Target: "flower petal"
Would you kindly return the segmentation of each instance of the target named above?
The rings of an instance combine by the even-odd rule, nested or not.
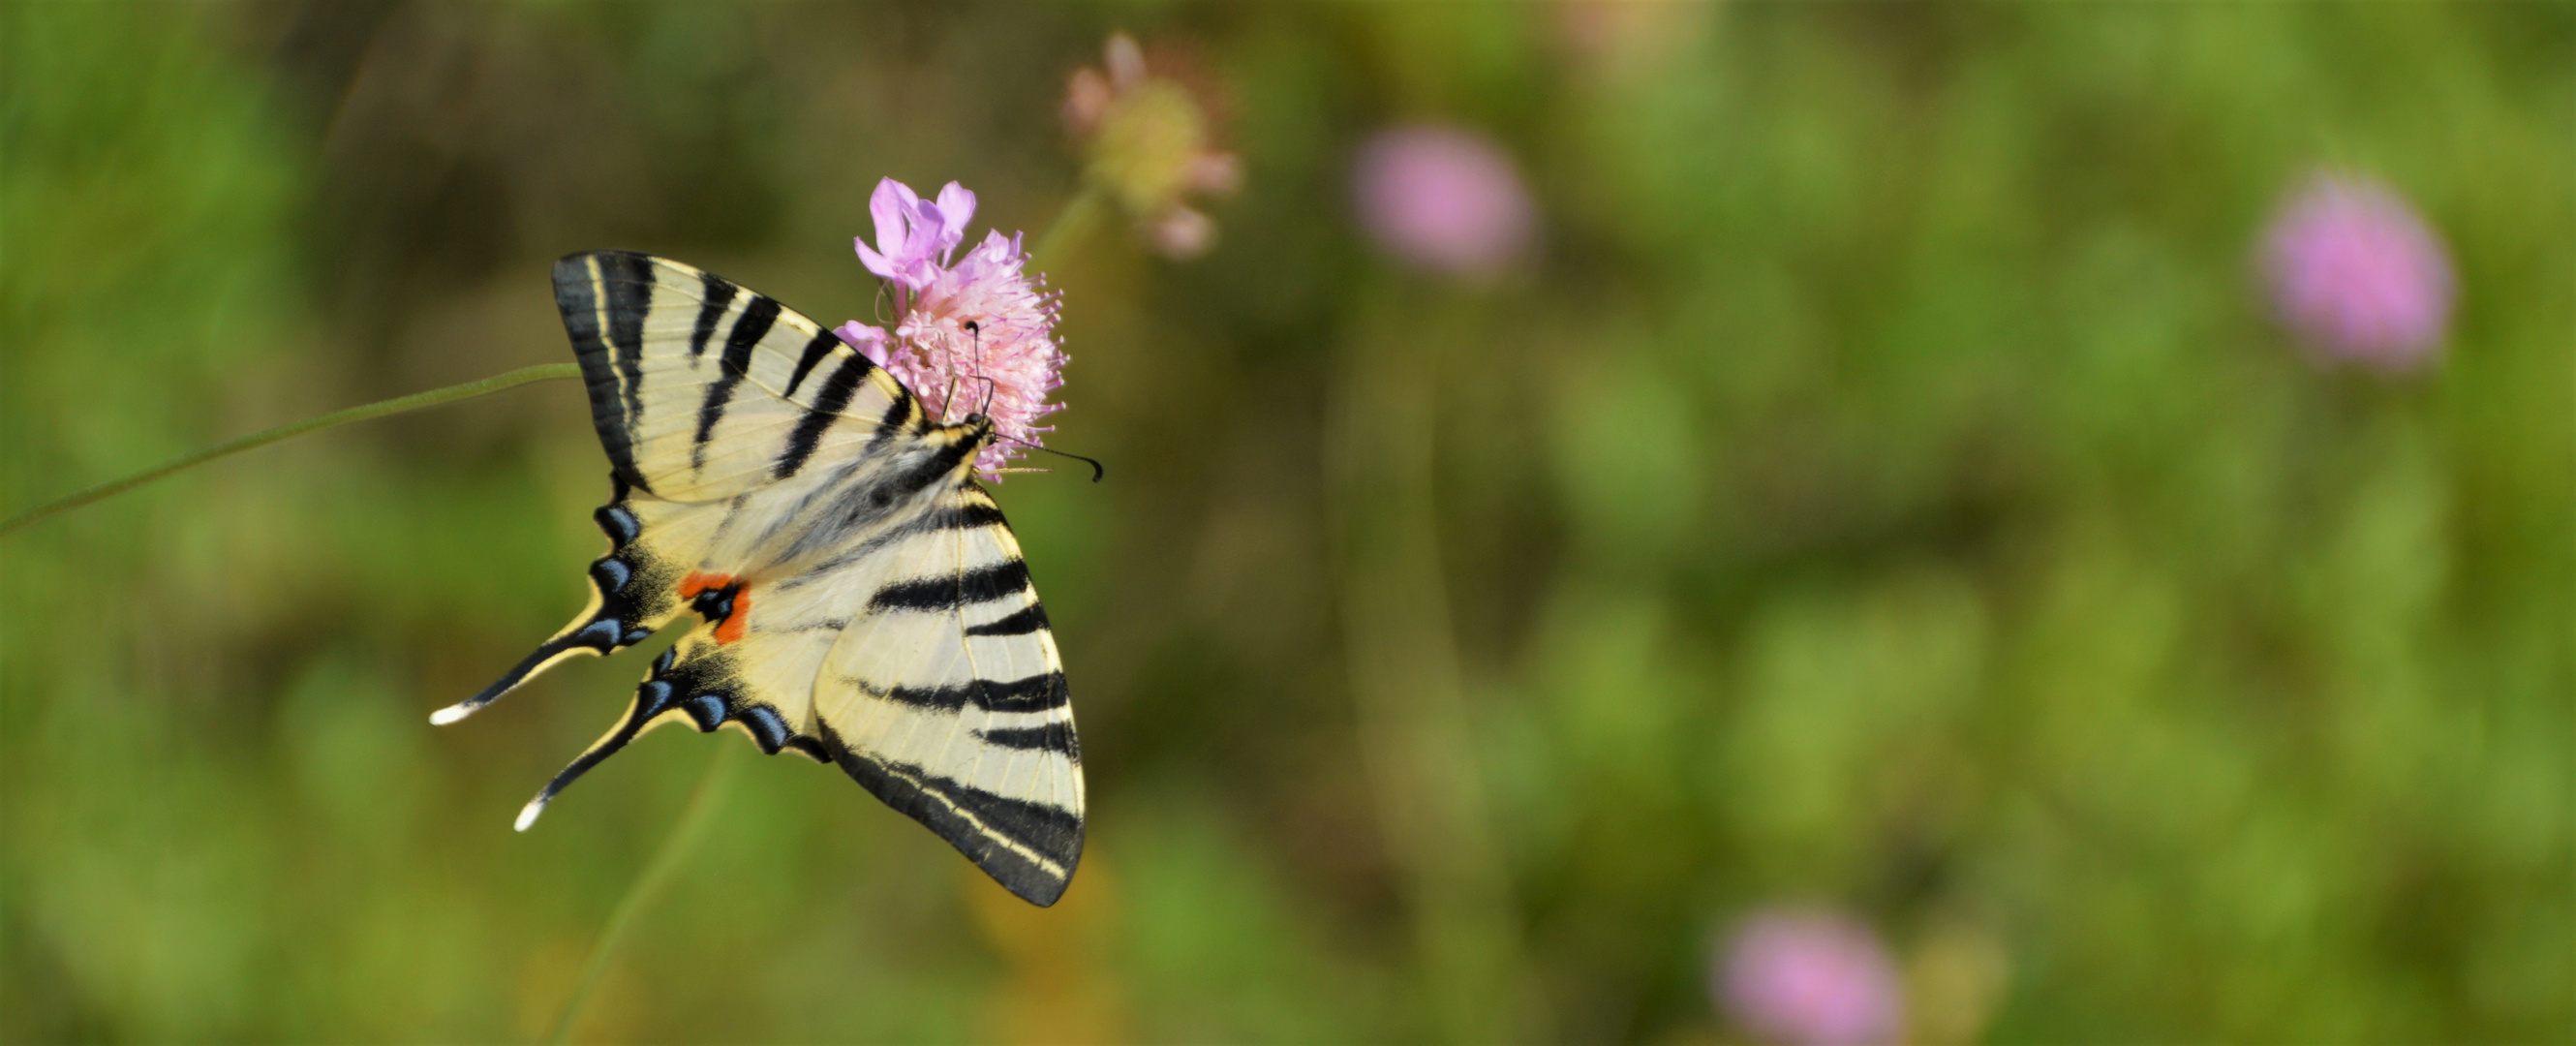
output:
[[[977,198],[973,192],[964,188],[960,183],[952,181],[942,188],[937,198],[937,211],[941,218],[939,241],[942,251],[951,249],[963,241],[965,226],[976,210]]]
[[[865,267],[880,278],[893,279],[896,275],[896,266],[893,260],[873,249],[868,244],[864,237],[854,239],[857,254]]]
[[[924,201],[911,204],[908,234],[902,246],[903,258],[909,264],[925,263],[936,259],[940,252],[939,238],[944,225],[943,216],[936,204]]]
[[[842,340],[880,367],[887,367],[888,359],[885,344],[888,335],[882,328],[851,321],[835,329],[834,333]]]
[[[883,178],[871,195],[870,212],[875,228],[878,248],[887,258],[900,258],[907,236],[907,228],[910,211],[918,202],[918,196],[908,187],[890,178]]]

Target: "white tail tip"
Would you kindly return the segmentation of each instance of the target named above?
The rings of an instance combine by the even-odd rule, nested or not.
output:
[[[472,714],[477,708],[464,703],[460,703],[435,711],[429,719],[433,725],[446,725],[460,720]]]
[[[519,814],[514,825],[514,831],[524,832],[535,823],[546,805],[546,799],[542,796],[530,801]]]

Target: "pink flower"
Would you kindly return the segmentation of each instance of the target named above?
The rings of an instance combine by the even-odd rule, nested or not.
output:
[[[1360,219],[1368,232],[1388,251],[1418,266],[1457,275],[1491,275],[1517,258],[1527,246],[1535,226],[1534,208],[1513,161],[1489,140],[1451,127],[1421,126],[1382,131],[1363,146],[1354,168],[1354,185]]]
[[[912,189],[890,178],[883,179],[872,195],[869,208],[876,227],[878,248],[872,251],[864,238],[856,239],[857,253],[868,270],[910,291],[918,291],[930,281],[932,271],[946,264],[949,255],[963,240],[963,228],[977,206],[974,194],[953,181],[943,187],[935,203],[921,200]]]
[[[2285,206],[2265,235],[2261,261],[2274,304],[2282,320],[2326,362],[2355,362],[2393,373],[2418,369],[2432,361],[2442,341],[2453,301],[2454,281],[2450,260],[2438,237],[2403,200],[2376,179],[2322,172],[2312,178]]]
[[[1722,1005],[1747,1029],[1768,1040],[1799,1046],[1854,1046],[1894,1043],[1903,1029],[1903,998],[1899,977],[1885,949],[1869,929],[1841,915],[1826,912],[1777,909],[1756,914],[1744,923],[1728,946],[1712,986]]]
[[[999,439],[981,453],[976,464],[986,478],[999,480],[1000,469],[1052,429],[1035,423],[1061,406],[1048,401],[1067,359],[1051,334],[1057,317],[1058,297],[1023,271],[1028,260],[1019,237],[992,232],[951,266],[949,260],[976,205],[973,194],[950,182],[934,204],[922,201],[908,188],[888,178],[871,198],[880,248],[872,252],[863,240],[857,248],[864,265],[896,286],[899,315],[892,330],[851,321],[835,331],[847,343],[895,375],[938,421],[955,422],[977,412],[991,418]]]
[[[1170,258],[1186,260],[1213,248],[1218,234],[1215,220],[1189,205],[1195,198],[1229,195],[1241,185],[1243,167],[1237,157],[1219,147],[1214,89],[1192,83],[1185,51],[1165,51],[1157,63],[1185,71],[1149,72],[1145,52],[1132,37],[1117,32],[1106,42],[1104,69],[1082,68],[1071,75],[1062,112],[1065,123],[1084,159],[1086,181],[1115,198],[1147,243]]]

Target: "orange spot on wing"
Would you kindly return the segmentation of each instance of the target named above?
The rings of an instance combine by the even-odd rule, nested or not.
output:
[[[691,599],[703,591],[720,589],[732,583],[734,579],[732,575],[717,573],[692,571],[681,580],[678,589],[678,596],[682,599]]]
[[[729,644],[741,639],[746,629],[750,601],[746,586],[734,587],[725,618],[715,622],[713,635],[718,645]],[[679,582],[677,593],[686,602],[706,592],[720,592],[737,584],[736,576],[728,574],[692,571]]]
[[[735,592],[732,602],[731,612],[715,629],[713,635],[718,645],[726,645],[741,639],[746,628],[751,601],[746,587]]]

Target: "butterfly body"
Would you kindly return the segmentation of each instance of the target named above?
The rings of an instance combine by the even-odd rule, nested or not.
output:
[[[778,302],[674,261],[624,252],[591,252],[557,263],[557,299],[589,386],[594,420],[611,463],[613,499],[594,514],[611,548],[590,566],[591,605],[493,686],[433,718],[452,723],[569,656],[615,653],[686,614],[695,626],[654,662],[624,716],[525,808],[523,829],[563,787],[645,731],[667,723],[741,730],[766,754],[790,751],[836,765],[888,804],[927,825],[1012,891],[1040,905],[1059,897],[1080,856],[1084,787],[1061,661],[1017,544],[996,504],[975,479],[976,455],[996,437],[987,417],[938,422],[888,373]]]

